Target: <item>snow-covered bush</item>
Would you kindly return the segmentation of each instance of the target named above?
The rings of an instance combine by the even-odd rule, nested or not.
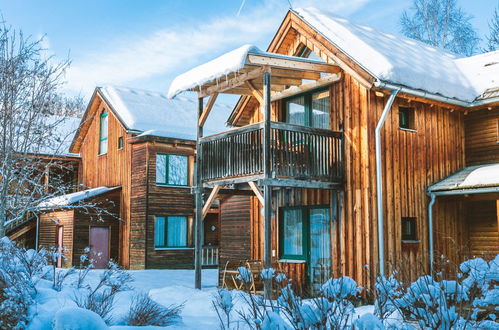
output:
[[[88,247],[84,249],[84,253],[80,256],[80,262],[78,270],[76,270],[77,275],[77,279],[75,280],[74,285],[77,289],[82,288],[84,281],[90,270],[94,268],[95,260],[90,256],[90,252],[91,252],[89,247]]]
[[[177,323],[180,319],[180,314],[184,305],[173,305],[166,307],[155,302],[145,293],[141,293],[133,296],[129,312],[125,320],[126,324],[133,326],[168,326]]]
[[[130,289],[127,284],[132,280],[129,274],[112,261],[110,261],[108,267],[100,277],[99,283],[93,288],[89,286],[79,290],[74,296],[73,300],[78,307],[90,310],[96,313],[108,324],[112,321],[111,311],[113,310],[115,297],[117,293]]]
[[[219,320],[219,325],[222,330],[230,329],[231,319],[231,312],[234,306],[233,299],[232,295],[230,291],[225,289],[218,289],[216,294],[214,295],[214,299],[212,300],[212,304]]]
[[[41,270],[43,269],[44,261],[36,251],[17,248],[15,243],[10,241],[7,237],[0,238],[0,329],[22,329],[28,324],[28,308],[33,302],[33,297],[36,293],[35,284],[41,276]],[[35,262],[41,262],[38,267]]]
[[[84,309],[76,307],[64,308],[58,311],[55,316],[53,321],[52,328],[54,330],[90,330],[88,329],[97,330],[104,330],[108,329],[106,324],[99,315],[91,311]]]

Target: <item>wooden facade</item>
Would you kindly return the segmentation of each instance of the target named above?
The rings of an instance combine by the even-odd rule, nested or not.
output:
[[[326,270],[328,276],[348,275],[364,287],[371,288],[379,271],[378,231],[383,229],[385,274],[397,269],[412,279],[431,270],[430,260],[431,242],[429,232],[432,230],[434,255],[442,254],[457,263],[471,254],[459,251],[456,246],[469,245],[472,251],[493,246],[498,234],[492,219],[498,219],[496,195],[480,196],[491,201],[475,204],[469,199],[439,198],[434,206],[432,227],[430,228],[428,187],[470,164],[498,163],[498,103],[467,110],[464,106],[402,92],[398,93],[390,107],[381,134],[383,228],[378,228],[375,130],[389,99],[391,90],[374,87],[374,78],[359,65],[290,10],[267,50],[271,53],[286,55],[289,63],[271,55],[257,62],[264,65],[260,70],[251,56],[267,56],[247,54],[246,66],[237,73],[229,73],[223,82],[209,82],[195,88],[200,99],[210,96],[206,106],[201,102],[199,109],[198,160],[202,166],[197,184],[196,208],[201,208],[203,202],[200,187],[213,189],[210,195],[215,195],[220,187],[231,188],[236,196],[242,191],[254,191],[255,197],[250,197],[250,217],[247,227],[239,227],[242,242],[246,242],[246,233],[249,228],[250,255],[236,255],[232,257],[264,260],[267,265],[278,263],[296,282],[307,286],[311,272],[309,258],[299,261],[281,258],[279,228],[283,212],[290,207],[327,206],[330,211],[330,267]],[[330,140],[319,149],[321,129],[306,128],[306,132],[314,132],[315,136],[310,139],[303,134],[305,129],[284,123],[284,103],[290,97],[324,89],[328,90],[330,104],[328,130],[340,141],[336,147]],[[218,93],[239,94],[241,97],[228,122],[241,128],[206,137],[202,137],[202,126]],[[295,70],[298,65],[293,56],[312,52],[327,64],[321,69],[330,74],[316,76],[305,68],[298,74]],[[224,226],[233,226],[232,219],[224,215],[222,206],[221,225],[222,229],[221,258],[229,258],[232,239],[224,237]],[[319,158],[324,156],[326,170],[337,174],[332,176],[315,175]],[[410,127],[400,122],[404,111],[410,111]],[[409,239],[402,231],[407,222],[414,225]],[[310,155],[301,144],[310,144],[316,152]],[[316,82],[299,84],[306,74]],[[273,131],[285,127],[288,133],[282,135]],[[472,212],[477,208],[486,207],[487,213]],[[470,220],[474,215],[486,222]],[[281,82],[286,79],[283,70],[289,75],[286,85]],[[486,239],[477,239],[478,235],[487,235]]]
[[[194,201],[190,190],[193,180],[195,141],[154,136],[141,136],[136,132],[131,133],[121,121],[116,111],[101,94],[97,88],[88,107],[72,146],[72,152],[79,152],[83,161],[79,177],[81,184],[87,187],[112,186],[121,186],[119,218],[120,216],[119,261],[122,266],[132,269],[157,268],[193,268],[194,258],[192,234],[193,229]],[[155,217],[184,216],[188,219],[188,241],[186,248],[156,248],[154,243]],[[156,178],[156,154],[167,154],[188,156],[188,185],[183,187],[158,184]],[[100,126],[99,117],[103,110],[108,114],[108,152],[99,156],[99,132]],[[119,143],[121,137],[123,142],[122,148]]]

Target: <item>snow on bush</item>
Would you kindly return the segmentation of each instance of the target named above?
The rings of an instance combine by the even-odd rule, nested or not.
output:
[[[125,321],[126,324],[133,326],[168,326],[179,322],[181,318],[180,315],[184,305],[173,305],[166,307],[155,302],[145,293],[141,293],[133,296],[129,312]]]
[[[231,319],[231,313],[233,309],[234,305],[233,299],[232,295],[230,291],[225,289],[219,289],[214,296],[214,299],[212,300],[212,304],[217,314],[219,321],[220,328],[223,330],[230,329]]]
[[[75,307],[68,308],[64,308],[58,311],[55,316],[53,322],[52,326],[53,330],[102,330],[108,329],[107,325],[99,315],[89,310],[81,308]]]
[[[75,293],[73,300],[78,307],[84,308],[92,311],[96,313],[108,324],[112,321],[111,311],[112,313],[115,297],[117,293],[130,289],[127,284],[132,280],[129,274],[112,261],[110,261],[108,267],[100,277],[99,283],[93,288],[89,286],[81,289]]]

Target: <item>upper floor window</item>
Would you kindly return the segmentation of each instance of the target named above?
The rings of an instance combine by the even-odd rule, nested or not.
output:
[[[416,218],[412,217],[404,217],[401,219],[402,233],[402,240],[407,241],[412,241],[417,240],[416,223]]]
[[[415,128],[415,117],[414,108],[410,107],[404,107],[400,106],[399,109],[399,127],[403,129],[410,129],[414,130]]]
[[[124,139],[121,135],[118,139],[118,150],[119,150],[123,149],[124,145]]]
[[[165,154],[161,154],[157,153],[156,156],[156,183],[161,184],[173,185],[178,186],[188,186],[188,156]]]
[[[105,154],[107,153],[108,141],[108,113],[104,110],[103,110],[100,116],[100,126],[99,147],[99,154]]]
[[[285,120],[287,123],[318,128],[328,129],[330,126],[330,94],[329,89],[326,89],[289,98],[284,101],[285,115]]]

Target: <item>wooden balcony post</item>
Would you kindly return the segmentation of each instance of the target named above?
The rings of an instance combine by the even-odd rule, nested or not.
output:
[[[200,140],[203,135],[203,124],[200,120],[203,113],[203,99],[201,96],[198,100],[198,116],[197,133],[196,152],[195,175],[195,232],[195,239],[194,237],[195,245],[195,289],[201,289],[202,254],[202,210],[203,206],[202,185],[202,170],[201,166],[202,158],[202,153]]]
[[[264,111],[263,148],[263,168],[264,178],[268,180],[271,176],[270,157],[271,121],[271,76],[268,71],[263,74],[263,89]],[[271,249],[272,242],[271,227],[272,205],[271,187],[268,184],[264,184],[264,206],[263,204],[264,212],[264,268],[270,268],[272,263],[271,258],[272,258]],[[264,281],[264,296],[269,299],[271,295],[270,281]]]

